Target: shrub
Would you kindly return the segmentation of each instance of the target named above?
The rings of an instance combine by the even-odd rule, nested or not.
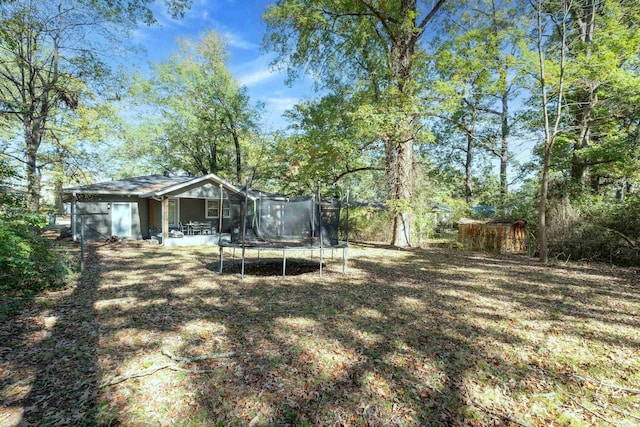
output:
[[[384,209],[375,208],[368,206],[364,207],[349,207],[349,222],[348,227],[350,240],[361,241],[386,242],[390,239],[391,230],[388,212]],[[342,211],[340,220],[341,240],[346,239],[346,211]]]
[[[560,200],[553,203],[549,211],[550,215],[549,227],[550,245],[550,255],[577,260],[600,261],[609,262],[620,265],[640,265],[640,197],[630,197],[623,201],[607,199],[597,196],[584,196],[579,199],[571,201],[567,199]]]
[[[17,214],[0,219],[0,292],[7,294],[18,293],[30,294],[45,289],[63,286],[70,272],[68,267],[51,248],[49,243],[39,234],[39,228],[44,225],[43,220],[36,216],[25,214]]]

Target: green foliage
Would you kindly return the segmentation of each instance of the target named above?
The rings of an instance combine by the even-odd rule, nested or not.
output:
[[[378,208],[368,206],[366,207],[349,207],[349,221],[348,228],[350,241],[369,242],[388,242],[391,231],[391,217],[388,211]],[[340,229],[342,234],[341,239],[345,239],[347,227],[346,224],[346,215],[343,211],[341,214],[341,222]]]
[[[371,152],[376,149],[376,140],[367,132],[367,128],[354,112],[358,107],[357,102],[345,90],[337,94],[327,95],[314,102],[308,101],[300,103],[286,114],[291,123],[286,134],[282,133],[276,136],[270,155],[271,162],[260,169],[266,176],[279,177],[283,182],[284,194],[297,194],[313,192],[319,183],[323,187],[332,186],[336,184],[344,185],[348,182],[360,180],[363,173],[382,169],[382,160]],[[358,197],[361,202],[364,195],[359,193]]]
[[[374,137],[377,144],[375,157],[384,159],[387,197],[396,208],[410,205],[411,189],[415,183],[413,173],[413,146],[427,139],[420,118],[425,108],[419,83],[427,71],[421,39],[443,3],[427,4],[423,2],[366,2],[350,0],[282,0],[268,8],[264,17],[267,24],[265,47],[276,54],[276,63],[285,66],[292,79],[307,71],[313,73],[316,84],[338,98],[345,92],[350,94],[352,108],[346,111],[360,118],[361,128]],[[411,244],[408,240],[411,219],[408,210],[395,208],[393,244],[402,247]]]
[[[154,163],[157,169],[190,172],[197,175],[216,173],[238,182],[242,181],[249,176],[248,166],[258,161],[260,148],[258,133],[259,106],[251,106],[246,91],[235,81],[226,67],[227,52],[223,40],[212,30],[197,40],[180,40],[180,50],[168,60],[153,67],[151,80],[137,77],[132,89],[132,94],[141,106],[140,120],[143,124],[132,131],[122,153],[124,159]]]
[[[51,248],[48,242],[44,240],[38,231],[44,224],[42,217],[26,214],[5,218],[0,218],[0,293],[5,294],[21,293],[28,295],[44,289],[59,287],[66,284],[70,269]]]
[[[558,200],[553,202],[549,210],[550,223],[549,227],[550,255],[562,259],[566,259],[609,262],[621,265],[640,265],[640,196],[632,195],[623,200],[617,200],[596,195],[583,195],[579,198]]]
[[[40,235],[40,230],[45,226],[45,218],[25,212],[24,202],[19,195],[6,194],[0,189],[0,294],[5,295],[21,294],[28,296],[40,290],[57,287],[64,285],[70,272],[69,268],[52,249],[49,243]],[[14,174],[13,170],[4,163],[0,161],[0,183],[6,183]]]

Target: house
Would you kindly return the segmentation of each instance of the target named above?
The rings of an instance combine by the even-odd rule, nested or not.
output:
[[[72,234],[77,241],[83,233],[85,240],[104,240],[114,236],[136,239],[156,238],[165,244],[180,245],[187,243],[186,239],[171,239],[170,236],[183,236],[181,226],[196,222],[207,223],[211,226],[197,236],[190,236],[189,244],[217,243],[215,233],[229,233],[234,227],[233,218],[240,218],[231,210],[240,208],[242,201],[246,198],[254,200],[256,191],[247,192],[212,173],[201,177],[153,175],[136,177],[62,189],[65,201],[70,202],[72,219]]]

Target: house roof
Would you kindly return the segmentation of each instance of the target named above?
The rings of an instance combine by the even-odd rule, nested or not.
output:
[[[152,197],[165,195],[199,183],[213,182],[224,187],[228,191],[235,193],[242,193],[241,189],[214,174],[210,174],[199,177],[181,176],[168,176],[157,174],[153,175],[141,176],[74,187],[64,188],[62,193],[69,194],[77,193],[80,194],[108,194],[125,195],[145,197]]]
[[[62,193],[102,194],[139,195],[157,191],[163,188],[185,182],[193,179],[193,177],[183,176],[168,176],[156,175],[141,176],[117,180],[108,181],[74,187],[64,188]]]

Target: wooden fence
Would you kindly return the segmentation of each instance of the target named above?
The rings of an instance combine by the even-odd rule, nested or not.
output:
[[[458,240],[466,249],[474,251],[505,253],[527,253],[526,230],[526,221],[520,220],[504,219],[485,221],[462,218],[459,222],[458,227]]]

